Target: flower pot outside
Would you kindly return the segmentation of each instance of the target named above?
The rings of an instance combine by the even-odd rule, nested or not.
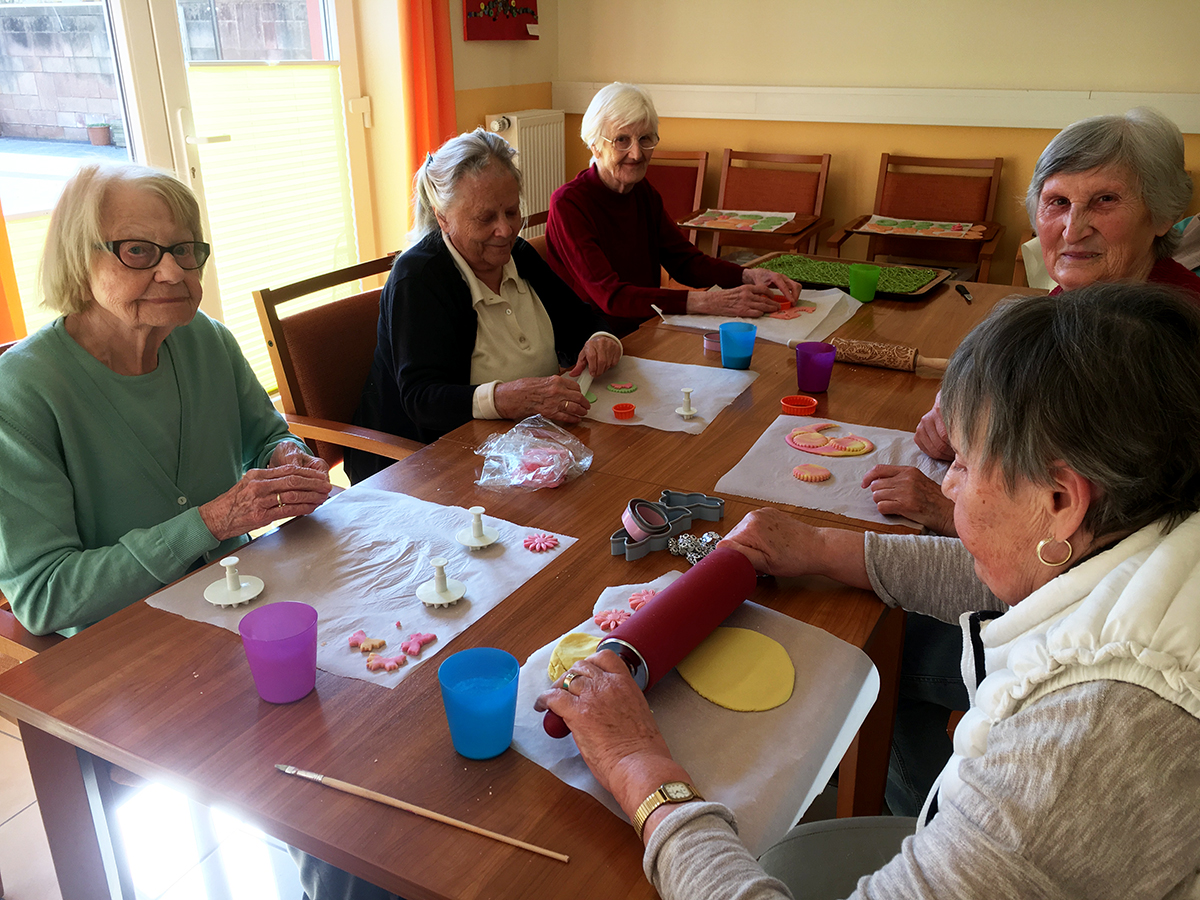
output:
[[[88,136],[91,144],[95,146],[107,146],[111,144],[111,127],[108,125],[96,125],[87,127]]]

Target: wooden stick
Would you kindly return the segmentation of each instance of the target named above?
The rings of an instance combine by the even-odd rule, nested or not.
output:
[[[412,813],[436,821],[551,858],[566,863],[570,861],[568,856],[498,833],[461,821],[371,790],[337,779],[308,771],[290,765],[276,764],[276,768],[287,774],[304,778],[344,792]]]

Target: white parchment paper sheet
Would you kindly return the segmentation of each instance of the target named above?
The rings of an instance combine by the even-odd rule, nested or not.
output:
[[[722,322],[747,322],[757,326],[756,338],[787,345],[789,341],[823,341],[835,330],[855,315],[863,305],[838,288],[821,290],[801,290],[799,305],[816,307],[816,311],[788,320],[774,319],[767,316],[756,318],[742,318],[725,316],[669,314],[664,317],[667,324],[708,332],[717,331]]]
[[[795,450],[784,439],[793,429],[817,422],[834,422],[827,418],[780,415],[764,432],[742,459],[716,483],[718,492],[827,511],[864,521],[919,526],[900,516],[886,516],[879,513],[869,491],[861,487],[862,479],[871,468],[878,464],[915,466],[940,485],[948,467],[946,463],[928,458],[915,444],[911,432],[838,422],[839,427],[822,432],[832,437],[854,434],[871,439],[876,449],[862,456],[826,457]],[[814,463],[830,470],[833,477],[822,483],[804,483],[792,476],[792,469],[803,463]]]
[[[793,696],[777,709],[754,713],[730,711],[701,698],[673,671],[648,691],[647,700],[674,756],[687,770],[705,798],[722,802],[736,811],[741,839],[756,857],[783,836],[827,783],[877,696],[880,678],[866,654],[822,630],[747,601],[723,624],[755,630],[778,641],[788,652],[797,673]],[[571,736],[558,740],[545,734],[542,714],[533,710],[534,699],[551,685],[546,668],[557,639],[532,654],[521,669],[514,748],[564,781],[595,796],[618,816],[624,817],[612,796],[598,784],[584,763]],[[593,611],[627,607],[629,594],[645,587],[661,589],[683,573],[670,572],[649,583],[610,587],[601,593]],[[599,636],[603,634],[590,618],[574,630]]]
[[[213,606],[203,598],[204,587],[225,577],[221,566],[209,566],[148,599],[149,605],[198,621],[210,623],[235,632],[242,615],[265,603],[287,600],[306,602],[318,609],[318,668],[394,688],[417,667],[436,657],[449,641],[489,611],[573,544],[577,539],[560,534],[558,548],[539,554],[524,548],[524,537],[533,533],[552,533],[484,515],[484,524],[498,529],[499,542],[478,551],[470,551],[454,539],[458,531],[471,525],[472,518],[465,508],[438,505],[398,493],[357,487],[340,494],[309,515],[240,549],[238,572],[262,578],[265,592],[250,604],[230,609]],[[368,672],[363,654],[347,645],[350,635],[361,628],[369,637],[386,639],[385,657],[401,654],[400,643],[414,633],[435,633],[437,641],[426,645],[421,654],[394,672]],[[446,576],[465,583],[467,595],[454,606],[428,609],[416,596],[417,587],[434,576],[429,560],[438,555],[447,558]]]
[[[758,377],[757,372],[675,363],[625,356],[615,367],[593,381],[591,391],[597,398],[585,417],[610,424],[625,425],[645,425],[662,431],[677,431],[699,434]],[[682,387],[693,388],[692,405],[699,412],[687,421],[675,411],[683,402]],[[611,413],[613,405],[624,402],[635,404],[634,418],[620,420]],[[607,390],[611,383],[634,383],[638,389],[631,393],[619,393]]]

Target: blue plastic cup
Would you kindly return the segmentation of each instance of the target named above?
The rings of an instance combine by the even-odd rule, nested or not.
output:
[[[514,729],[519,669],[517,659],[508,652],[495,648],[480,647],[461,651],[450,656],[439,666],[438,675],[444,706],[454,748],[459,754],[472,759],[487,759],[500,755],[511,745]]]
[[[757,330],[756,325],[743,322],[724,322],[719,327],[722,367],[734,369],[749,369]]]

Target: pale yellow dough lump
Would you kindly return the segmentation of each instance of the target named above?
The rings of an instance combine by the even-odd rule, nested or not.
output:
[[[600,639],[585,633],[569,633],[561,639],[552,652],[548,667],[549,676],[552,682],[563,676],[574,663],[587,657],[596,651]]]
[[[795,680],[794,666],[784,647],[773,639],[748,629],[724,627],[718,629],[677,666],[678,673],[702,697],[720,706],[737,711],[765,711],[781,705],[791,697]]]

